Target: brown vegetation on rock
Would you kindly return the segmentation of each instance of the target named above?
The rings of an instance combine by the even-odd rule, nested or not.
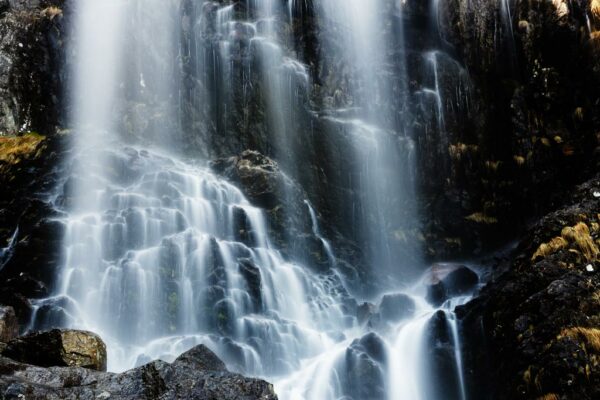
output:
[[[590,233],[589,227],[584,222],[580,222],[572,227],[564,227],[561,232],[561,236],[556,237],[547,242],[540,245],[531,258],[532,262],[540,258],[544,258],[561,250],[571,246],[570,251],[582,254],[585,260],[589,262],[596,260],[600,251]]]
[[[35,154],[39,151],[39,146],[45,139],[45,137],[35,133],[30,133],[20,136],[0,136],[0,163],[17,164],[25,157],[31,156]]]

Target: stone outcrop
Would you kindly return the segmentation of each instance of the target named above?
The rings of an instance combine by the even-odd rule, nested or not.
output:
[[[1,354],[16,361],[43,367],[66,366],[75,366],[100,371],[106,371],[107,363],[107,357],[106,346],[98,336],[90,332],[71,330],[63,330],[55,329],[50,331],[33,333],[11,340]]]
[[[200,345],[183,354],[170,364],[162,361],[154,361],[129,371],[119,374],[103,372],[77,366],[59,366],[43,367],[39,365],[43,358],[31,358],[29,363],[20,362],[6,356],[7,350],[0,357],[0,397],[8,399],[28,398],[33,400],[98,399],[129,399],[134,400],[153,399],[226,400],[230,399],[267,400],[277,400],[272,385],[262,380],[248,378],[228,372],[223,363],[206,346]],[[60,350],[60,344],[52,341],[41,343],[33,343],[31,339],[23,338],[22,346],[29,346],[25,352],[38,351],[37,345],[42,345],[53,354]],[[89,342],[77,340],[70,349],[77,354],[85,353]],[[82,332],[62,331],[61,335],[73,335],[81,339]],[[87,334],[87,338],[98,338],[94,335]],[[50,332],[39,335],[56,335]],[[93,343],[102,344],[99,339]],[[59,345],[54,349],[49,347]]]
[[[64,85],[66,64],[64,59],[66,38],[63,14],[63,0],[2,0],[0,4],[0,134],[13,134],[25,132],[37,132],[45,135],[53,133],[64,118]]]
[[[468,386],[472,392],[470,398],[515,399],[594,399],[600,397],[600,341],[600,281],[598,251],[600,244],[600,178],[596,177],[572,191],[565,206],[547,215],[528,231],[505,266],[508,270],[488,283],[476,300],[459,309],[464,328],[463,339]]]
[[[0,138],[0,195],[0,250],[0,303],[13,307],[20,325],[25,325],[30,322],[31,308],[30,299],[46,298],[52,291],[61,254],[62,224],[53,218],[60,216],[51,203],[51,195],[60,181],[61,161],[66,154],[64,143],[66,135],[43,137],[34,144],[23,145],[19,142],[29,135],[16,138]],[[2,159],[2,154],[12,152],[13,161]],[[4,146],[9,139],[15,142],[8,146]],[[19,151],[13,151],[17,146]]]
[[[427,300],[432,304],[440,306],[446,300],[450,298],[468,294],[474,292],[479,282],[479,276],[474,271],[463,265],[443,264],[433,266],[429,276],[427,276]]]
[[[471,85],[469,110],[458,124],[447,126],[446,146],[436,154],[430,142],[421,142],[424,157],[421,164],[422,188],[425,199],[425,229],[431,254],[434,258],[489,249],[519,235],[529,222],[557,207],[567,198],[572,187],[591,177],[598,167],[600,120],[598,104],[600,89],[600,64],[597,57],[599,20],[591,16],[592,1],[531,1],[453,0],[439,3],[439,30],[450,49],[449,53],[467,70]],[[444,72],[440,84],[446,93],[454,87],[456,79]],[[450,157],[450,163],[443,169],[441,161]]]
[[[328,272],[335,266],[346,275],[349,282],[354,283],[357,289],[368,291],[371,283],[366,278],[367,269],[363,254],[354,242],[329,225],[321,216],[317,215],[317,222],[323,230],[321,234],[329,240],[335,250],[335,260],[330,260],[323,242],[315,233],[308,206],[305,201],[311,197],[298,182],[286,175],[278,163],[256,151],[247,150],[236,156],[212,161],[210,165],[213,171],[239,187],[250,202],[262,208],[268,213],[269,236],[276,239],[276,246],[293,259],[301,261],[321,272]]]

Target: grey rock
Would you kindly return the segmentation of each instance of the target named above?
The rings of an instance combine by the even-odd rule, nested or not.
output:
[[[171,364],[161,361],[155,361],[120,374],[94,371],[78,367],[57,367],[43,368],[17,362],[5,357],[0,357],[0,369],[3,373],[0,377],[0,398],[11,399],[25,398],[34,400],[103,399],[136,400],[174,399],[217,400],[237,399],[252,400],[277,400],[272,384],[258,379],[247,378],[227,371],[222,361],[204,346],[200,345],[190,350],[179,357]]]

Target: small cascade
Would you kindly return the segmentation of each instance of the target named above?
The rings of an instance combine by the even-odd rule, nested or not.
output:
[[[19,230],[18,225],[6,246],[7,247],[1,248],[0,249],[0,271],[4,267],[5,263],[9,260],[13,253],[15,244],[16,244],[16,240],[18,236]]]
[[[438,67],[438,51],[433,51],[428,53],[427,53],[425,57],[430,64],[433,72],[433,77],[434,85],[433,89],[424,89],[424,92],[430,93],[434,96],[437,110],[437,127],[439,131],[443,133],[445,129],[444,116],[444,108],[442,99],[442,95],[440,87],[440,83]],[[442,146],[448,147],[448,142],[442,144]],[[441,136],[447,140],[447,136],[442,134]]]
[[[506,49],[507,57],[509,57],[509,63],[512,73],[516,73],[517,65],[517,52],[515,38],[513,17],[512,10],[515,6],[510,3],[514,0],[500,0],[500,13],[502,24],[499,35],[497,39],[500,48],[505,47]]]
[[[183,115],[184,127],[214,131],[213,139],[226,133],[234,145],[239,139],[240,126],[255,125],[268,136],[269,145],[281,164],[293,175],[295,166],[301,119],[302,104],[308,96],[310,80],[306,67],[281,44],[287,40],[281,28],[285,13],[281,12],[281,3],[271,0],[250,0],[245,4],[209,1],[195,3],[189,17],[192,28],[184,37],[185,58],[190,58],[193,69],[189,78],[198,82],[190,88],[184,88],[181,101],[193,109],[190,115]],[[257,103],[264,105],[267,111],[263,120],[257,121],[247,111]],[[289,12],[302,9],[301,4],[290,3]],[[208,142],[208,154],[214,146]]]
[[[318,220],[316,212],[308,200],[304,200],[304,202],[308,208],[311,219],[312,227],[312,232],[321,242],[328,258],[328,260],[332,266],[335,266],[336,258],[334,254],[333,249],[329,241],[323,237],[320,231]]]
[[[287,261],[270,244],[262,211],[250,205],[238,189],[216,178],[205,169],[188,165],[146,150],[127,148],[122,152],[107,150],[113,169],[103,176],[89,176],[84,172],[78,172],[78,179],[94,179],[97,183],[95,212],[86,209],[70,214],[66,226],[64,266],[57,295],[42,302],[60,305],[65,320],[60,323],[97,332],[109,343],[109,369],[119,371],[133,367],[153,357],[170,360],[194,344],[205,343],[216,351],[235,368],[251,375],[272,376],[296,370],[299,360],[320,353],[335,342],[329,334],[352,324],[342,311],[341,304],[329,294],[339,283],[334,276],[316,276],[301,266]],[[48,321],[49,316],[38,315],[38,321]]]
[[[465,124],[458,118],[471,115],[471,108],[472,84],[466,70],[460,64],[445,53],[437,50],[433,50],[423,54],[426,81],[426,86],[422,89],[415,93],[415,99],[418,106],[418,116],[424,120],[426,140],[432,141],[439,150],[441,159],[447,159],[449,148],[456,139],[452,137],[456,135],[455,128]]]
[[[384,295],[359,327],[354,327],[345,331],[345,338],[333,345],[324,353],[302,363],[300,370],[276,382],[277,392],[285,399],[322,399],[355,398],[409,400],[466,400],[458,320],[454,312],[455,307],[468,302],[475,287],[447,299],[438,305],[434,305],[440,300],[431,297],[432,288],[430,284],[436,269],[431,269],[418,284],[402,292]]]

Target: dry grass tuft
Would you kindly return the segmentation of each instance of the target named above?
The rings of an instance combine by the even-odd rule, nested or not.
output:
[[[600,51],[600,31],[595,31],[590,34],[590,39],[591,49],[595,52],[596,52]]]
[[[553,238],[550,242],[541,244],[530,259],[533,261],[540,257],[544,258],[562,249],[568,248],[570,245],[576,248],[568,250],[582,255],[588,263],[589,262],[596,260],[600,252],[591,235],[588,227],[583,221],[572,227],[566,227],[562,229],[561,236]]]
[[[489,216],[481,212],[477,212],[465,217],[465,219],[473,222],[487,224],[494,224],[498,222],[497,218]]]
[[[518,166],[522,166],[524,165],[526,161],[525,157],[516,155],[513,158],[515,162]]]
[[[536,400],[558,400],[560,399],[558,395],[553,393],[549,393],[549,394],[544,395],[537,398]]]
[[[46,137],[33,133],[29,133],[21,136],[0,136],[0,163],[17,164],[25,157],[30,155],[37,151],[38,146]]]
[[[477,145],[470,145],[463,143],[458,143],[456,144],[451,144],[448,149],[450,157],[454,160],[460,161],[462,157],[468,153],[475,153],[479,150]]]
[[[568,337],[577,340],[584,341],[586,344],[588,349],[600,354],[600,329],[592,328],[576,327],[571,328],[566,328],[561,331],[559,338],[564,337]]]
[[[495,172],[496,171],[497,171],[501,163],[500,161],[487,161],[486,160],[485,165],[487,169]]]
[[[560,18],[567,16],[569,13],[569,8],[567,4],[566,0],[552,0],[552,2],[556,9],[556,15]]]
[[[600,0],[592,0],[590,5],[590,9],[591,13],[595,20],[600,21]]]
[[[41,11],[42,16],[51,20],[58,16],[62,16],[63,14],[63,10],[58,7],[54,6],[50,6]]]
[[[573,227],[566,227],[562,230],[561,235],[570,242],[576,244],[576,245],[582,253],[587,261],[593,261],[597,258],[600,251],[594,242],[593,238],[591,237],[589,228],[585,223],[581,222]]]
[[[536,251],[532,257],[532,261],[540,257],[544,258],[556,252],[557,251],[567,247],[569,243],[562,237],[554,237],[550,242],[541,244]]]

